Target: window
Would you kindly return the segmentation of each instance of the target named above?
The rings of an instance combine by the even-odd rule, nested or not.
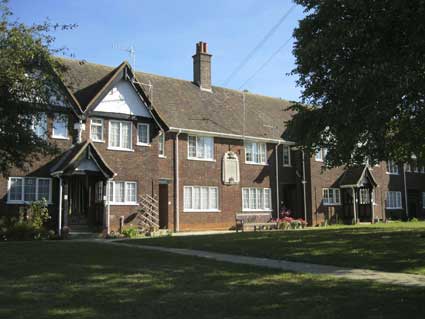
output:
[[[188,159],[213,160],[214,158],[214,137],[196,136],[188,136]]]
[[[109,186],[108,199],[111,204],[118,205],[133,205],[137,204],[137,182],[119,181],[112,181],[107,185]]]
[[[271,211],[271,189],[267,188],[242,188],[242,197],[243,211]]]
[[[323,162],[326,157],[327,153],[327,149],[325,148],[319,148],[315,154],[315,161],[318,161]]]
[[[109,148],[113,149],[124,150],[132,150],[132,142],[131,144],[132,139],[131,124],[130,122],[114,121],[110,121],[109,132]]]
[[[103,142],[103,120],[101,119],[91,119],[90,134],[91,139],[96,142]]]
[[[140,123],[138,125],[137,144],[140,145],[149,145],[149,125],[150,124]]]
[[[386,208],[389,209],[401,209],[402,207],[401,196],[401,192],[395,191],[388,191],[386,195],[386,202],[385,200]]]
[[[370,190],[366,188],[361,188],[359,191],[359,200],[360,204],[370,204],[371,202]]]
[[[184,188],[184,211],[218,211],[218,187],[186,186]]]
[[[340,189],[336,188],[324,188],[323,191],[323,205],[339,205],[341,204],[340,195]]]
[[[96,202],[102,202],[103,200],[103,183],[104,182],[100,181],[96,183],[95,188],[95,194]]]
[[[246,163],[253,164],[266,164],[266,144],[264,143],[250,142],[246,142],[245,145],[245,159]]]
[[[165,157],[165,132],[160,131],[159,136],[158,148],[159,156],[161,157]]]
[[[68,120],[65,114],[55,114],[53,122],[52,135],[53,138],[60,139],[67,139],[68,137]]]
[[[291,166],[291,154],[290,147],[288,146],[283,146],[283,166]]]
[[[45,139],[47,136],[47,117],[45,113],[41,113],[38,118],[34,118],[32,128],[36,136],[37,136],[40,138]]]
[[[397,164],[393,161],[389,160],[388,162],[387,160],[387,173],[390,174],[394,174],[398,175],[399,173],[399,169]]]
[[[49,202],[51,201],[51,178],[23,177],[9,177],[8,194],[8,202],[13,203],[21,203],[30,202],[38,200],[45,199]]]

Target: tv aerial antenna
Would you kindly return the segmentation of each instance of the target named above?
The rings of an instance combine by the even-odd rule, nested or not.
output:
[[[129,56],[131,63],[132,68],[134,71],[135,73],[136,69],[136,51],[134,47],[134,45],[128,46],[130,47],[125,47],[118,45],[114,44],[113,47],[113,49],[117,49],[121,51],[127,52]]]

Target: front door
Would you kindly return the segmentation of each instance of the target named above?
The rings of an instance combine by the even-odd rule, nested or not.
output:
[[[168,200],[169,202],[168,193],[168,184],[159,184],[159,225],[160,229],[167,229],[168,227]]]

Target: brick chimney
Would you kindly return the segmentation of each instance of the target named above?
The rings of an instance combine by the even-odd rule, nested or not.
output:
[[[212,87],[211,86],[211,59],[212,55],[208,53],[208,47],[207,43],[203,42],[198,42],[196,45],[196,53],[193,57],[193,63],[194,83],[199,86],[201,90],[211,91]]]

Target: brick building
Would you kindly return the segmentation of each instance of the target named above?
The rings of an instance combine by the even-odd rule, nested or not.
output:
[[[194,81],[187,81],[133,71],[126,61],[115,68],[76,60],[59,59],[66,70],[61,78],[65,87],[62,102],[57,104],[57,114],[52,118],[46,117],[34,125],[37,134],[56,143],[64,152],[57,157],[40,160],[27,172],[13,170],[9,178],[0,178],[0,210],[3,215],[16,214],[20,207],[40,198],[47,198],[54,224],[60,229],[64,227],[85,224],[109,231],[117,229],[122,222],[131,224],[142,198],[158,200],[159,226],[174,231],[212,229],[229,229],[235,225],[235,214],[268,220],[284,207],[291,210],[294,216],[306,218],[310,225],[317,225],[325,221],[368,222],[380,219],[424,216],[425,196],[425,171],[412,163],[400,165],[390,162],[371,167],[367,165],[347,169],[339,168],[321,171],[325,150],[321,150],[312,156],[300,152],[294,143],[284,139],[285,121],[291,119],[290,102],[284,100],[213,86],[211,80],[211,56],[208,52],[206,43],[199,42],[193,57]]]

